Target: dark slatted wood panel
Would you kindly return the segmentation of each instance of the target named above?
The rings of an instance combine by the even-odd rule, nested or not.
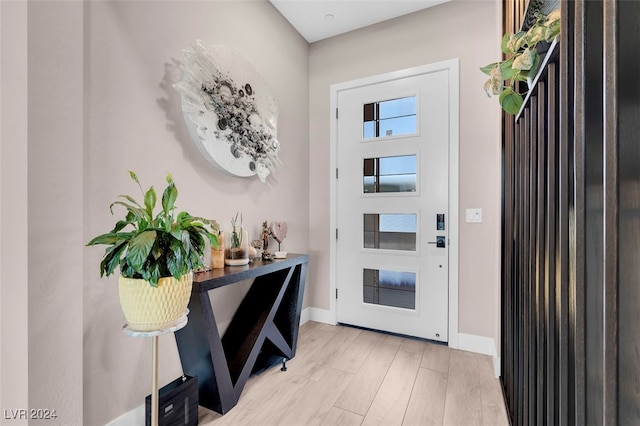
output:
[[[640,300],[640,99],[640,3],[632,1],[605,1],[605,32],[608,41],[618,36],[615,43],[605,42],[605,51],[607,59],[606,100],[615,99],[612,105],[607,102],[605,135],[606,167],[613,163],[612,167],[617,168],[617,180],[611,180],[611,187],[606,190],[605,212],[617,213],[618,223],[617,241],[608,239],[609,244],[617,248],[616,256],[609,256],[606,270],[608,274],[612,273],[609,268],[617,271],[617,280],[607,280],[606,295],[615,294],[617,286],[617,299],[618,324],[610,322],[612,315],[605,315],[608,320],[605,328],[607,349],[612,345],[617,349],[617,362],[618,380],[614,382],[610,374],[615,374],[615,353],[607,352],[612,358],[604,358],[607,364],[606,389],[609,395],[606,399],[605,414],[617,408],[617,420],[619,424],[640,424],[640,391],[637,386],[640,381],[640,339],[639,324]],[[615,76],[614,81],[610,83],[609,76]],[[616,309],[616,307],[607,305],[607,309]]]
[[[550,58],[518,116],[503,115],[502,328],[501,379],[511,421],[518,425],[640,424],[640,335],[638,326],[640,317],[640,76],[640,2],[618,0],[560,2],[563,26],[559,44],[552,47]],[[530,8],[549,9],[549,1],[504,1],[504,32],[526,29]]]

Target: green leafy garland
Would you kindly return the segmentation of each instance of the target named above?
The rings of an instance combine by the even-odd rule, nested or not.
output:
[[[548,15],[539,13],[535,15],[537,19],[528,31],[522,31],[515,34],[509,32],[502,37],[501,50],[508,57],[503,61],[492,63],[481,68],[481,71],[488,75],[489,79],[485,82],[484,89],[488,96],[495,95],[499,96],[499,102],[504,111],[514,115],[518,113],[523,103],[523,96],[527,92],[519,93],[516,89],[516,82],[525,81],[529,78],[533,79],[538,71],[541,62],[541,58],[536,49],[539,42],[551,42],[560,34],[560,10],[556,9]]]

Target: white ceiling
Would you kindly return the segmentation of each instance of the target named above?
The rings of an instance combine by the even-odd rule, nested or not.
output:
[[[390,19],[443,3],[450,0],[269,0],[309,43],[327,38]]]

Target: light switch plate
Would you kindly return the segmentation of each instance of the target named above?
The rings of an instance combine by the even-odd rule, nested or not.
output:
[[[467,209],[466,210],[466,222],[469,223],[482,223],[482,209],[480,208],[469,208]]]

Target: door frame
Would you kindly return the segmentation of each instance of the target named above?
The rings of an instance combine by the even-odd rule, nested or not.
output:
[[[339,92],[365,86],[419,75],[436,71],[447,70],[449,75],[449,179],[449,274],[448,285],[449,289],[448,306],[448,346],[454,349],[458,349],[458,288],[459,272],[458,268],[459,258],[459,58],[448,60],[339,83],[330,86],[330,220],[330,229],[332,234],[336,233],[337,213],[337,184],[339,179],[336,178],[337,158],[338,127],[336,114]],[[330,309],[329,316],[335,325],[337,320],[336,298],[337,276],[336,260],[337,254],[337,239],[332,235],[330,239]]]

